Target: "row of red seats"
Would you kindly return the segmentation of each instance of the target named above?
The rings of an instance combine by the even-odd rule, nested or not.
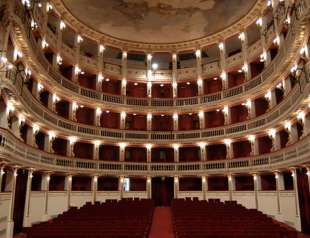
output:
[[[293,229],[283,227],[272,219],[256,209],[247,209],[241,205],[234,201],[227,201],[223,203],[218,199],[213,199],[206,201],[199,201],[198,198],[192,199],[189,198],[185,199],[175,199],[172,203],[173,225],[176,238],[257,238],[263,238],[267,237],[278,238],[297,238],[297,232]]]
[[[67,211],[55,218],[49,221],[35,225],[33,227],[25,229],[28,238],[81,238],[147,238],[151,225],[154,207],[153,201],[145,199],[139,200],[133,200],[128,199],[118,201],[114,200],[108,201],[104,203],[96,202],[95,204],[87,203],[81,208],[72,207]]]

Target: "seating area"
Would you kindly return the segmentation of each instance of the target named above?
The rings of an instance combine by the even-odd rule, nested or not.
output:
[[[154,209],[154,205],[151,200],[143,199],[124,199],[119,201],[113,200],[108,200],[104,203],[95,202],[95,204],[87,203],[81,208],[72,207],[67,211],[52,220],[38,224],[24,230],[28,238],[143,238],[148,237]]]
[[[260,212],[255,209],[248,209],[234,201],[227,201],[224,203],[217,199],[210,199],[207,201],[198,201],[198,199],[177,199],[173,201],[172,208],[173,226],[176,238],[265,238],[269,237],[276,238],[293,238],[297,237],[297,232],[293,229],[287,227],[275,221],[271,218]]]

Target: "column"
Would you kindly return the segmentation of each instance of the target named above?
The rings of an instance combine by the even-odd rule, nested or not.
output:
[[[148,144],[146,145],[147,155],[147,163],[150,163],[151,161],[151,154],[152,144]]]
[[[53,67],[54,69],[58,69],[59,66],[62,62],[61,51],[62,47],[63,29],[65,28],[65,24],[62,19],[58,19],[58,21],[56,25],[56,51],[54,55],[53,56]]]
[[[81,43],[83,40],[82,36],[78,34],[77,34],[75,38],[74,47],[75,54],[75,58],[74,60],[75,64],[73,68],[72,79],[73,82],[77,82],[78,80],[78,76],[81,71],[80,66],[80,49]]]
[[[147,53],[146,62],[147,67],[146,68],[146,75],[147,81],[151,81],[152,79],[152,57],[153,57],[151,53]]]
[[[291,173],[293,180],[293,187],[295,195],[295,209],[296,221],[298,222],[297,227],[298,225],[297,230],[301,231],[299,230],[301,230],[301,226],[299,206],[299,199],[298,190],[297,173],[296,168],[293,168],[291,171],[292,175]]]
[[[2,192],[2,188],[3,176],[5,174],[4,170],[4,166],[1,166],[0,169],[0,194]]]
[[[76,112],[79,107],[77,103],[75,102],[70,102],[69,105],[69,109],[68,109],[69,111],[68,116],[69,120],[76,121],[77,121],[76,114]]]
[[[173,94],[173,98],[176,98],[177,96],[177,53],[173,53],[172,56],[172,84]]]
[[[179,179],[176,175],[174,178],[174,198],[177,199],[178,198],[179,186]]]
[[[12,178],[11,185],[11,195],[9,209],[9,213],[7,219],[7,238],[12,238],[14,233],[14,219],[13,221],[14,215],[14,205],[16,193],[16,182],[18,174],[18,169],[16,168],[15,167],[13,171],[11,171],[12,175],[11,180]]]
[[[94,116],[95,120],[94,122],[95,126],[96,126],[100,127],[101,125],[101,118],[102,112],[101,108],[96,108],[95,113],[95,118]]]
[[[254,187],[255,199],[255,208],[258,209],[259,209],[258,196],[258,192],[261,191],[261,176],[258,174],[253,174]]]
[[[263,16],[257,21],[257,25],[260,27],[261,39],[261,44],[262,44],[264,60],[265,66],[269,65],[269,64],[271,61],[271,57],[270,52],[267,47],[266,37],[267,25],[267,18],[264,16]]]
[[[283,191],[284,189],[284,181],[283,174],[278,171],[277,171],[273,174],[275,174],[276,182],[277,201],[277,206],[278,216],[281,216],[281,212],[280,199],[280,191]]]
[[[0,51],[3,51],[1,52],[0,53],[0,58],[5,57],[3,58],[7,58],[7,52],[9,37],[12,27],[12,23],[10,21],[9,24],[5,26],[3,30],[4,30],[3,34],[1,34],[2,36],[0,38]],[[0,61],[0,65],[1,67],[1,63]]]
[[[55,136],[54,132],[51,131],[47,134],[49,135],[45,135],[44,140],[44,151],[51,153],[53,153],[53,150],[52,145],[55,138]]]
[[[174,162],[177,162],[175,163],[179,162],[179,145],[175,144],[173,145],[174,151]]]
[[[150,131],[152,130],[152,114],[148,113],[147,116],[147,130]]]
[[[275,89],[273,89],[269,90],[266,94],[265,97],[268,101],[269,105],[269,110],[275,107],[277,104],[276,94]]]
[[[35,80],[33,80],[31,92],[35,99],[36,98],[38,101],[40,97],[39,83]]]
[[[232,201],[233,199],[233,191],[235,191],[235,176],[231,175],[228,175],[228,180],[229,196],[229,200]]]
[[[48,109],[49,109],[54,112],[55,110],[55,101],[53,99],[53,94],[49,92],[48,97],[48,106],[47,104]]]
[[[3,128],[9,129],[8,125],[8,121],[11,111],[12,113],[15,109],[14,106],[10,103],[8,102],[6,106],[5,103],[0,103],[0,126]]]
[[[97,65],[97,70],[98,72],[96,78],[96,90],[98,91],[102,91],[102,82],[104,78],[103,75],[103,54],[105,49],[104,45],[100,44],[98,44],[98,48]]]
[[[199,144],[200,148],[200,155],[201,161],[206,161],[207,159],[207,151],[206,147],[207,143],[202,142]]]
[[[97,198],[98,182],[98,176],[96,175],[92,177],[92,204],[94,204],[96,202]]]
[[[222,111],[224,114],[224,124],[227,125],[231,124],[231,111],[230,107],[227,106],[226,105]]]
[[[99,156],[101,142],[99,141],[95,141],[94,145],[92,146],[94,146],[93,151],[93,160],[99,160],[100,154]]]
[[[273,14],[275,16],[274,19],[274,27],[276,34],[277,43],[278,43],[280,47],[284,41],[284,37],[281,31],[282,22],[279,22],[280,19],[278,18],[281,17],[277,15],[277,9],[279,2],[279,0],[272,0]]]
[[[24,212],[24,219],[23,226],[25,227],[29,227],[31,226],[30,219],[30,204],[31,188],[32,184],[33,172],[34,171],[30,170],[28,172],[27,184],[26,191],[25,205]]]
[[[304,112],[301,113],[301,117],[300,119],[302,123],[303,127],[303,135],[302,135],[303,137],[306,136],[310,133],[310,116],[309,112],[308,114],[304,114],[306,113]]]
[[[121,176],[119,178],[119,187],[120,199],[124,198],[123,197],[124,187],[124,178],[125,177]]]
[[[76,138],[74,137],[69,137],[68,141],[67,139],[66,150],[66,156],[68,157],[72,157],[76,156],[74,154],[74,147],[76,142]]]
[[[233,148],[232,143],[233,142],[229,139],[225,139],[224,142],[226,146],[226,159],[232,159],[234,156]]]
[[[68,175],[67,177],[66,175],[65,182],[65,188],[67,192],[67,208],[68,210],[71,206],[71,198],[72,182],[72,175]]]
[[[31,146],[36,147],[37,147],[36,140],[36,136],[39,132],[39,127],[35,124],[33,124],[32,127],[28,127],[27,129],[26,136],[26,143]]]
[[[202,186],[203,200],[206,200],[208,188],[207,176],[202,176]]]
[[[197,49],[195,53],[196,57],[196,63],[197,79],[198,91],[198,95],[200,96],[204,94],[203,82],[202,77],[202,59],[201,50],[199,49]]]
[[[122,73],[122,78],[123,80],[127,80],[127,76],[128,72],[127,67],[128,62],[127,59],[127,51],[123,51],[122,54],[122,69],[121,67]]]
[[[122,96],[126,96],[127,80],[126,79],[122,79],[121,84],[121,94]]]
[[[256,156],[259,155],[259,148],[258,137],[257,139],[255,135],[250,135],[248,138],[249,141],[251,145],[251,154],[252,156]]]
[[[226,49],[224,41],[219,43],[220,57],[220,64],[221,76],[223,89],[227,89],[228,88],[228,84],[226,68]]]
[[[44,174],[42,178],[41,190],[44,191],[45,195],[45,200],[44,213],[42,219],[42,221],[46,221],[50,219],[50,217],[48,213],[48,209],[49,189],[50,178],[50,174]]]
[[[279,132],[278,132],[274,129],[272,129],[268,131],[268,135],[269,137],[272,141],[272,147],[271,151],[276,151],[281,149],[281,141]]]
[[[179,114],[175,113],[173,115],[173,129],[174,131],[178,131],[179,126],[178,123],[179,125],[178,120],[178,115]]]
[[[146,186],[147,192],[147,197],[148,199],[152,199],[152,177],[147,177],[147,182],[146,180],[147,184]]]
[[[242,48],[242,52],[244,64],[242,69],[245,75],[245,78],[247,81],[251,79],[251,68],[249,67],[248,50],[248,35],[246,31],[245,31],[241,33],[240,32],[239,38],[241,41]]]
[[[299,140],[298,133],[297,124],[293,124],[289,129],[288,127],[289,139],[288,143],[290,144],[293,144],[297,142]]]
[[[125,129],[126,121],[126,112],[121,112],[120,119],[120,129],[124,130]]]
[[[147,82],[147,94],[148,98],[151,98],[152,96],[152,82],[148,81],[150,82]]]
[[[120,151],[119,152],[120,161],[122,162],[125,161],[125,154],[126,144],[124,143],[120,143],[119,148]]]
[[[247,102],[247,106],[249,114],[249,118],[252,119],[254,119],[256,117],[256,113],[255,100],[248,100]]]
[[[200,111],[198,114],[199,118],[199,121],[200,129],[205,129],[205,115],[204,111]]]
[[[14,135],[16,137],[20,139],[21,139],[21,137],[20,128],[22,124],[18,118],[14,117],[13,116],[12,121],[11,128],[12,132]]]

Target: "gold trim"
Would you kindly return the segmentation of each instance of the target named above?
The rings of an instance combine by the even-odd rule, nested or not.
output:
[[[257,0],[254,6],[248,13],[248,14],[232,25],[221,31],[199,39],[182,42],[174,43],[148,43],[128,41],[116,38],[100,32],[93,29],[87,25],[83,23],[73,16],[71,12],[67,9],[62,0],[51,0],[56,12],[67,24],[77,32],[81,32],[84,36],[97,42],[100,42],[113,47],[121,49],[125,49],[128,51],[161,52],[172,52],[189,50],[193,50],[217,43],[232,36],[242,31],[259,18],[266,7],[266,0]]]

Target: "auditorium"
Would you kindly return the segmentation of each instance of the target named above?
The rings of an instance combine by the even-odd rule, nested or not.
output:
[[[0,0],[0,238],[310,238],[310,0]]]

